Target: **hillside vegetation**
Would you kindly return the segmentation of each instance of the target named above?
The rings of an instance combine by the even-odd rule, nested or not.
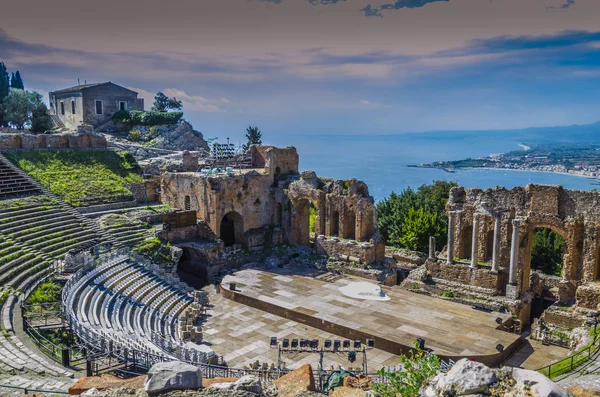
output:
[[[132,193],[127,184],[143,182],[139,166],[131,154],[127,152],[117,152],[108,150],[94,151],[70,150],[33,150],[29,151],[18,151],[5,153],[7,158],[51,191],[73,206],[84,206],[107,202],[120,201],[131,197]]]

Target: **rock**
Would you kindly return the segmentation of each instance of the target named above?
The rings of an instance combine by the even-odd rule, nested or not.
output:
[[[357,377],[347,376],[343,379],[343,387],[358,388],[363,390],[367,390],[371,389],[373,383],[371,378],[367,377],[361,374]]]
[[[236,382],[239,378],[218,377],[219,378],[215,378],[207,379],[206,378],[202,379],[202,385],[204,388],[208,388],[214,384],[221,383],[232,383]]]
[[[261,379],[256,376],[252,375],[247,375],[233,382],[219,383],[215,383],[210,386],[211,389],[216,389],[226,391],[233,391],[237,393],[242,392],[247,392],[259,395],[261,395],[263,391]]]
[[[477,394],[486,391],[490,386],[498,381],[496,374],[489,368],[481,363],[471,361],[467,359],[461,359],[445,374],[438,374],[424,389],[422,395],[429,397],[443,395],[446,393],[454,392],[456,396],[463,396],[473,394]]]
[[[106,374],[95,377],[84,377],[77,380],[69,389],[69,394],[74,395],[79,395],[91,389],[101,390],[114,389],[125,386],[136,388],[142,388],[146,377],[145,376],[141,376],[129,379],[122,379],[112,375]]]
[[[192,365],[176,361],[170,362],[163,362],[155,364],[148,373],[148,378],[144,385],[145,391],[149,393],[155,393],[172,390],[198,389],[202,387],[202,377],[200,368],[196,367]]]
[[[574,397],[600,397],[600,390],[592,389],[584,389],[580,387],[576,386],[575,387],[571,387],[566,390]]]
[[[360,389],[349,387],[341,386],[343,387],[338,387],[331,391],[330,390],[329,396],[332,397],[362,397],[366,396],[366,392],[361,389]]]
[[[529,390],[534,397],[568,397],[568,393],[542,374],[536,371],[528,370],[517,368],[513,368],[511,376],[517,383],[515,387],[521,389],[525,393]]]
[[[281,377],[274,382],[278,392],[278,397],[294,397],[299,393],[307,391],[315,391],[315,383],[312,368],[308,363],[299,368]]]

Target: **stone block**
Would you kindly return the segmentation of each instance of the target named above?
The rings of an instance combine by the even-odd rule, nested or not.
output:
[[[302,392],[311,391],[315,391],[315,382],[311,365],[309,364],[305,364],[297,369],[281,377],[274,382],[278,393],[278,397],[293,397]]]
[[[332,397],[362,397],[366,396],[366,392],[364,390],[350,387],[342,386],[343,387],[338,387],[329,392],[329,396]]]
[[[202,387],[202,378],[201,369],[195,366],[185,363],[176,361],[164,362],[155,364],[150,370],[144,386],[145,391],[149,393],[158,393],[173,390],[188,390],[186,389],[196,390]]]
[[[566,390],[574,397],[600,397],[600,390],[592,389],[582,389],[584,388],[577,386],[573,386],[575,387],[570,387]]]
[[[69,394],[74,395],[79,395],[91,389],[103,390],[112,389],[116,389],[120,387],[143,388],[146,376],[141,376],[129,379],[122,379],[112,375],[104,374],[104,375],[93,377],[84,377],[77,380],[74,384],[69,387]]]

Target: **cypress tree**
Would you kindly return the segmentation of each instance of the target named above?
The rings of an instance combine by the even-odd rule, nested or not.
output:
[[[23,89],[24,91],[24,85],[19,71],[15,71],[17,72],[13,72],[12,75],[10,82],[10,87],[12,88],[19,89]]]
[[[6,123],[4,117],[3,103],[5,102],[7,97],[8,97],[10,85],[9,82],[9,77],[8,72],[4,63],[0,61],[0,127],[6,126]]]
[[[19,71],[16,71],[15,75],[16,81],[14,89],[15,88],[21,89],[23,90],[25,89],[23,80],[22,79]]]

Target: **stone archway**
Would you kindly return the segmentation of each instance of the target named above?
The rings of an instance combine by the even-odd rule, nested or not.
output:
[[[310,246],[310,200],[303,198],[292,204],[291,217],[290,243],[294,245],[301,245]]]
[[[338,210],[334,211],[330,218],[330,235],[333,236],[338,236],[339,234],[339,222],[340,216]]]
[[[460,259],[471,259],[472,249],[473,229],[473,225],[468,225],[461,230],[460,237],[460,251],[458,255]]]
[[[352,240],[356,240],[356,216],[354,211],[351,209],[346,211],[344,215],[343,224],[343,238]]]
[[[220,226],[220,237],[223,241],[226,246],[231,246],[235,244],[243,244],[243,219],[241,215],[235,211],[231,211],[224,216],[221,221]]]
[[[190,286],[196,289],[200,289],[212,282],[209,278],[209,261],[206,255],[199,250],[188,247],[181,247],[183,252],[177,266],[177,271],[181,279]]]
[[[494,246],[494,229],[492,229],[487,231],[486,235],[485,246],[485,254],[484,259],[487,263],[492,261]]]

